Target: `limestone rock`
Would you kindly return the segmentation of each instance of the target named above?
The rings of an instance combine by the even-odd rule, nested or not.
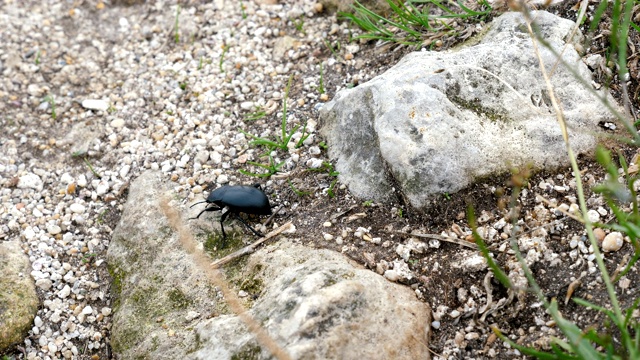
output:
[[[264,287],[250,312],[293,359],[429,359],[428,338],[431,315],[429,306],[417,300],[410,288],[389,282],[382,277],[353,263],[341,254],[326,250],[311,249],[294,243],[281,240],[275,245],[263,249],[252,255],[241,278],[259,278]],[[202,347],[194,354],[197,359],[226,359],[251,351],[260,359],[266,359],[270,356],[260,349],[253,336],[248,335],[244,325],[236,316],[223,316],[208,320],[196,328]]]
[[[17,241],[0,242],[0,353],[4,352],[11,346],[22,341],[27,332],[31,327],[38,308],[39,301],[37,295],[34,281],[30,275],[31,269],[29,258],[25,255]]]
[[[436,194],[457,192],[477,180],[506,172],[513,167],[519,167],[529,164],[536,168],[550,168],[569,164],[562,136],[538,62],[520,12],[509,12],[495,19],[487,32],[477,44],[443,52],[415,52],[408,55],[387,72],[357,87],[340,91],[333,100],[320,109],[323,136],[328,140],[330,158],[335,159],[340,178],[357,197],[379,201],[396,201],[394,188],[415,208],[421,209]],[[605,106],[562,65],[558,65],[551,80],[568,124],[571,144],[575,153],[587,153],[595,147],[599,122],[615,121]],[[544,38],[588,84],[591,80],[591,73],[572,46],[565,47],[564,39],[574,27],[574,23],[543,11],[534,11],[532,15]],[[539,46],[546,67],[549,72],[557,61],[550,49]]]

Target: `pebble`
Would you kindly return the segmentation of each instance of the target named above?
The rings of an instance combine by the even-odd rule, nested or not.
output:
[[[593,231],[595,237],[599,244],[600,243],[601,243],[605,237],[606,235],[604,230],[600,228],[595,228]]]
[[[63,289],[58,293],[58,297],[63,299],[68,297],[69,296],[71,292],[71,287],[70,289],[69,285],[65,285]]]
[[[82,107],[87,108],[85,109],[100,111],[105,111],[109,108],[109,104],[107,101],[103,100],[86,99],[82,101]]]
[[[388,280],[393,282],[397,282],[400,278],[400,275],[394,270],[386,270],[384,273],[384,277]]]
[[[588,210],[587,215],[588,218],[591,223],[599,222],[600,220],[600,214],[598,211],[594,210]]]
[[[69,210],[74,213],[79,214],[80,214],[84,213],[86,208],[82,205],[78,203],[74,203],[69,206]]]
[[[613,232],[605,236],[602,242],[602,247],[603,251],[608,252],[612,252],[617,251],[623,246],[624,242],[623,235],[619,232]]]

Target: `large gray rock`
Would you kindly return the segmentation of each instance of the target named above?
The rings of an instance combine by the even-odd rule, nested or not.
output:
[[[4,352],[11,346],[21,342],[31,327],[38,308],[39,301],[36,293],[34,279],[30,276],[31,266],[29,259],[25,254],[17,241],[0,241],[0,353]]]
[[[192,327],[196,325],[199,317],[214,312],[216,301],[215,291],[208,280],[181,245],[159,206],[159,199],[169,189],[161,172],[145,172],[131,183],[129,195],[119,223],[114,231],[107,255],[107,261],[113,278],[112,289],[115,298],[113,321],[111,332],[111,344],[116,355],[123,359],[178,359],[195,349],[196,338]]]
[[[266,248],[251,256],[249,263],[239,278],[258,279],[264,284],[264,289],[250,312],[293,359],[429,359],[428,349],[431,314],[429,306],[417,300],[414,293],[407,287],[388,282],[382,277],[353,263],[341,254],[326,250],[316,250],[282,240],[277,244]],[[194,354],[197,359],[229,359],[241,349],[245,354],[251,353],[260,359],[269,359],[268,353],[261,351],[255,339],[247,331],[243,323],[234,315],[214,318],[200,324],[196,329],[203,346]]]
[[[250,314],[293,359],[429,359],[428,337],[431,320],[429,306],[417,300],[411,288],[388,282],[382,277],[353,263],[342,255],[326,250],[309,249],[281,236],[277,244],[262,249],[249,257],[226,267],[227,280],[238,293],[242,290],[247,296],[243,297]],[[229,313],[228,307],[206,276],[207,269],[198,266],[191,255],[185,251],[158,204],[158,200],[167,191],[160,173],[148,172],[132,182],[128,199],[108,251],[109,267],[113,277],[113,290],[115,298],[111,343],[117,359],[226,359],[237,358],[267,359],[271,356],[256,341],[255,337],[235,315]],[[205,219],[189,223],[192,229],[212,220]]]
[[[423,208],[434,194],[453,193],[479,179],[506,172],[511,168],[529,164],[536,168],[555,167],[569,163],[565,146],[522,14],[511,12],[496,18],[490,25],[490,29],[477,44],[446,52],[417,52],[409,54],[387,72],[356,88],[341,91],[320,112],[322,131],[328,142],[330,157],[336,160],[336,169],[353,194],[362,198],[386,201],[395,199],[393,188],[401,191],[407,202],[416,208]],[[575,153],[591,152],[596,143],[597,124],[602,121],[614,121],[614,117],[564,66],[558,65],[551,79],[570,130],[570,141]],[[591,74],[570,43],[565,49],[565,38],[573,29],[574,23],[543,11],[532,12],[544,38],[587,83],[591,83]],[[540,45],[540,51],[547,70],[551,70],[557,61],[550,50]]]

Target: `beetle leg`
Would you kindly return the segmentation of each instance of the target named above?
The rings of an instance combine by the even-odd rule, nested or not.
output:
[[[226,240],[226,234],[225,232],[223,223],[226,218],[231,212],[232,211],[226,211],[228,212],[223,213],[220,220],[220,223],[223,236],[223,240]]]
[[[258,232],[245,222],[238,214],[234,213],[234,214],[236,217],[238,219],[249,229],[257,236],[260,237],[264,236],[262,234]]]
[[[194,218],[189,218],[192,219],[197,219],[205,212],[216,211],[221,210],[223,209],[214,205],[213,205],[209,207],[208,207],[203,210]]]

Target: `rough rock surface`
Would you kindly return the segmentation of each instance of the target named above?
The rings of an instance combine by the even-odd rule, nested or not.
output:
[[[132,182],[128,199],[120,221],[114,232],[108,251],[107,259],[113,278],[113,290],[115,298],[111,342],[114,352],[124,359],[137,357],[159,359],[176,359],[188,352],[195,343],[195,334],[191,328],[202,314],[210,313],[215,302],[215,292],[206,279],[180,245],[175,234],[170,229],[166,218],[159,208],[158,201],[166,189],[160,172],[148,171]]]
[[[430,358],[427,346],[431,320],[429,306],[418,300],[410,288],[389,282],[382,277],[353,263],[343,255],[327,250],[313,250],[283,239],[278,244],[261,250],[250,257],[248,266],[240,266],[240,271],[226,270],[234,275],[230,283],[240,283],[254,302],[250,312],[294,359],[345,359],[368,358],[421,359]],[[158,172],[146,172],[132,183],[128,201],[108,251],[108,262],[114,278],[113,288],[117,294],[110,337],[114,353],[123,358],[135,357],[161,359],[177,358],[222,359],[264,351],[236,315],[229,315],[217,292],[188,253],[184,251],[158,205],[158,199],[166,192]],[[261,358],[268,358],[266,351]]]
[[[330,156],[335,159],[340,178],[359,197],[381,201],[393,200],[394,186],[414,208],[422,208],[433,194],[456,192],[478,179],[505,172],[511,168],[530,164],[537,168],[556,167],[567,163],[566,149],[522,14],[511,12],[496,18],[478,44],[446,52],[412,52],[387,72],[356,88],[341,91],[333,100],[321,109],[322,131],[328,142]],[[559,64],[550,78],[569,127],[571,144],[575,152],[584,153],[595,147],[599,121],[613,121],[613,117],[596,97],[577,80],[565,66]],[[563,51],[563,58],[588,84],[591,80],[591,74],[572,45],[565,46],[564,38],[573,30],[574,23],[543,11],[532,12],[543,37],[557,53]],[[547,71],[551,71],[557,61],[550,49],[539,46]]]
[[[18,242],[14,241],[0,242],[0,288],[4,291],[0,292],[0,353],[4,352],[9,346],[22,341],[25,335],[30,328],[37,311],[39,301],[36,293],[34,281],[30,276],[31,268],[29,259],[24,253]]]
[[[430,359],[428,349],[431,314],[428,304],[418,301],[410,288],[389,282],[382,277],[348,260],[344,255],[328,250],[316,250],[288,241],[281,241],[277,244],[266,248],[252,255],[242,278],[260,278],[264,288],[250,312],[294,359]],[[196,328],[203,347],[195,353],[197,359],[228,359],[239,351],[260,353],[260,347],[236,316],[219,316],[202,323]],[[270,358],[264,352],[258,358]]]

